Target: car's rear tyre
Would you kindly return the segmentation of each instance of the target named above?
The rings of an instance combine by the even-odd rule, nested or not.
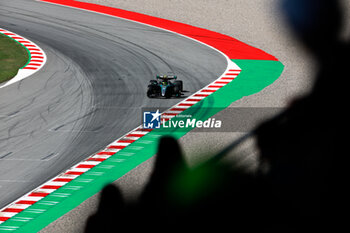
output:
[[[177,97],[181,96],[181,94],[180,87],[177,85],[175,85],[173,89],[174,95]]]
[[[176,80],[178,81],[174,81],[174,85],[179,87],[179,89],[182,93],[183,89],[183,82],[180,80]]]

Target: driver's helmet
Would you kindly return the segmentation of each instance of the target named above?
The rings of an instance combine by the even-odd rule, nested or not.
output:
[[[162,85],[168,85],[168,76],[167,75],[163,75],[162,78],[163,78],[162,83]]]

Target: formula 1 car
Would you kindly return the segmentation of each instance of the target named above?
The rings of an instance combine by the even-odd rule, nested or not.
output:
[[[177,77],[178,76],[172,75],[160,75],[162,76],[157,75],[155,80],[150,80],[150,84],[148,85],[147,96],[150,98],[160,97],[171,98],[172,96],[179,97],[181,96],[183,89],[183,83],[181,80],[177,80]],[[169,80],[175,80],[177,81],[172,82]]]

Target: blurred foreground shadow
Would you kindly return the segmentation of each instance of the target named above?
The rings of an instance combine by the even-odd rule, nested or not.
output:
[[[98,211],[88,219],[85,232],[120,232],[124,230],[138,230],[167,231],[172,230],[200,231],[205,230],[247,232],[273,232],[330,231],[334,232],[349,228],[347,216],[349,192],[347,187],[348,177],[348,158],[347,137],[349,127],[348,98],[348,86],[346,82],[349,77],[349,42],[340,39],[341,30],[343,25],[343,18],[339,0],[284,0],[281,5],[285,16],[296,36],[317,61],[318,73],[312,91],[306,95],[298,98],[281,114],[258,126],[252,133],[257,140],[260,153],[258,170],[254,173],[249,173],[243,168],[225,164],[212,160],[195,168],[189,168],[185,162],[178,144],[173,138],[165,137],[160,140],[155,167],[149,182],[137,203],[125,203],[118,188],[112,185],[107,186],[102,192]]]

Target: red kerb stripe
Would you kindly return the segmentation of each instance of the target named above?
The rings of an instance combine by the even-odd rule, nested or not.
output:
[[[132,143],[136,141],[137,140],[127,139],[121,139],[117,141],[120,143]]]
[[[80,175],[84,173],[84,172],[73,171],[69,171],[64,174],[69,175]]]
[[[36,201],[22,200],[19,201],[14,204],[22,204],[31,205],[35,203],[36,203]]]
[[[107,159],[105,158],[90,158],[86,161],[95,161],[102,162]]]
[[[185,101],[189,101],[198,102],[202,100],[203,99],[188,99]]]
[[[214,92],[218,90],[213,90],[205,89],[200,92]]]
[[[175,108],[177,107],[170,109],[170,111],[184,111],[187,109],[185,108]],[[189,101],[189,100],[188,99],[188,101]]]
[[[205,97],[209,96],[209,94],[195,94],[194,97]]]
[[[77,168],[94,168],[92,167],[97,166],[95,165],[81,164],[82,165],[78,165]]]
[[[143,134],[136,134],[130,133],[132,134],[129,134],[125,137],[142,137],[145,135]]]
[[[179,106],[193,106],[195,104],[190,103],[186,104],[188,103],[180,103]]]
[[[48,185],[43,185],[45,186],[39,188],[43,189],[58,189],[62,186]]]
[[[20,43],[32,43],[30,41],[20,40],[17,41]]]
[[[221,88],[223,86],[211,85],[207,88]]]
[[[34,192],[28,195],[31,196],[40,197],[44,197],[50,194],[48,193],[44,193]]]
[[[127,146],[119,145],[116,145],[108,147],[108,149],[123,149]],[[114,153],[115,153],[115,152],[114,151]]]
[[[57,182],[69,182],[73,180],[74,179],[68,178],[57,178],[52,181]]]
[[[104,151],[97,153],[97,155],[113,155],[117,152],[109,152]]]
[[[8,208],[2,211],[3,212],[7,212],[18,213],[24,210],[22,209],[12,208]]]
[[[39,58],[44,59],[44,57],[42,56],[33,56],[30,58]]]
[[[0,221],[5,221],[9,219],[11,217],[0,217]]]

